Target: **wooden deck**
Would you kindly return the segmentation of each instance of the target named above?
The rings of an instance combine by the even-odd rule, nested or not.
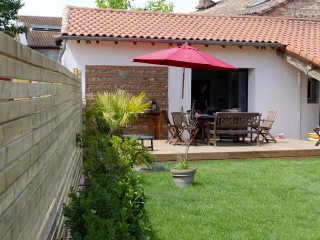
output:
[[[188,158],[190,161],[205,160],[215,160],[232,159],[237,160],[251,158],[293,158],[316,157],[320,157],[320,146],[315,146],[315,142],[303,140],[285,139],[277,139],[278,143],[261,143],[259,147],[254,143],[250,146],[249,141],[236,143],[231,141],[225,140],[222,142],[218,141],[216,147],[199,143],[199,146],[190,146],[189,151]],[[176,161],[177,157],[177,154],[181,154],[185,152],[186,146],[180,145],[174,146],[165,142],[164,140],[154,140],[154,151],[151,152],[156,156],[157,161]]]

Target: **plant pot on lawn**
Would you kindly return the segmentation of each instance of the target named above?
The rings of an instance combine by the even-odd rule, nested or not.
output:
[[[196,169],[185,169],[181,170],[175,169],[171,169],[170,171],[173,177],[173,180],[176,186],[180,187],[184,187],[191,186],[194,184],[194,178],[196,171]]]

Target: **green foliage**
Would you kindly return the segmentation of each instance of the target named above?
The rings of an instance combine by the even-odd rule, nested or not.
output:
[[[175,169],[180,170],[184,170],[189,169],[189,165],[187,157],[187,153],[183,155],[182,154],[178,154],[177,157],[177,163],[172,167]]]
[[[122,9],[126,10],[131,8],[131,1],[129,0],[96,0],[96,3],[97,7],[102,8],[118,9]]]
[[[119,9],[130,10],[128,9],[140,10],[138,11],[146,10],[152,12],[173,12],[174,5],[173,2],[168,2],[167,4],[166,0],[149,0],[145,8],[137,7],[133,7],[131,4],[132,0],[96,0],[96,6],[102,8]]]
[[[64,204],[63,209],[63,213],[67,218],[66,225],[71,231],[73,239],[146,239],[151,230],[150,224],[148,222],[146,212],[144,207],[145,203],[145,195],[138,177],[132,173],[127,173],[119,181],[114,181],[113,175],[110,171],[109,173],[102,173],[94,175],[89,175],[88,180],[90,186],[81,190],[78,197],[73,189],[70,194],[71,201],[69,205]]]
[[[131,168],[136,164],[140,164],[142,163],[149,166],[155,161],[155,157],[150,152],[145,149],[139,141],[135,138],[121,138],[117,136],[113,136],[97,133],[93,131],[89,130],[84,130],[82,134],[77,134],[76,139],[77,146],[84,148],[84,152],[85,164],[92,159],[96,162],[98,158],[104,161],[109,158],[106,156],[109,155],[116,154],[116,159],[120,158],[120,161],[116,162],[116,164],[125,166]],[[103,162],[100,164],[105,165],[105,163]],[[101,169],[105,167],[100,166]]]
[[[174,5],[173,2],[166,3],[166,0],[160,0],[154,1],[150,0],[147,2],[146,9],[147,11],[154,12],[173,12]]]
[[[123,134],[123,130],[126,125],[131,122],[135,120],[143,113],[147,111],[151,103],[152,102],[148,101],[144,92],[142,92],[137,96],[133,96],[129,93],[123,90],[118,89],[118,90],[114,92],[98,93],[96,98],[93,104],[87,108],[91,116],[88,116],[88,120],[92,120],[93,116],[97,117],[96,118],[96,122],[98,122],[100,126],[100,131],[109,130],[113,134],[120,136]]]
[[[0,31],[12,37],[13,37],[18,33],[28,32],[28,28],[23,26],[18,27],[14,25],[14,20],[16,20],[19,9],[20,9],[25,5],[21,3],[21,0],[1,0],[0,3]]]
[[[84,171],[86,178],[86,186],[77,194],[73,188],[70,192],[70,203],[63,206],[63,213],[67,218],[66,225],[70,230],[74,239],[148,239],[153,234],[147,216],[144,206],[145,206],[146,196],[142,187],[138,176],[133,172],[132,168],[133,164],[147,156],[146,150],[139,145],[132,139],[122,139],[116,136],[112,136],[96,133],[92,131],[86,130],[81,135],[77,135],[77,145],[84,148]]]
[[[148,151],[143,147],[141,143],[139,143],[137,139],[133,138],[128,138],[122,139],[118,137],[113,137],[110,142],[112,145],[112,147],[116,149],[123,162],[128,165],[132,167],[135,164],[143,163],[149,167],[155,161],[155,157]]]

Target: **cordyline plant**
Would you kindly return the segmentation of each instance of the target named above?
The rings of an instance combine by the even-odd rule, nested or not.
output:
[[[137,119],[139,115],[147,111],[151,103],[146,97],[145,93],[141,92],[138,96],[133,96],[129,93],[123,90],[119,89],[113,92],[98,93],[94,102],[89,108],[91,113],[90,115],[95,117],[96,122],[98,123],[98,127],[100,131],[104,131],[104,134],[108,132],[113,135],[122,136],[124,128],[128,125],[127,124]]]

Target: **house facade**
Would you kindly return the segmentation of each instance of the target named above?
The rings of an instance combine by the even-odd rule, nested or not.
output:
[[[26,26],[30,30],[26,33],[18,34],[17,38],[20,43],[29,47],[47,57],[55,61],[59,61],[59,54],[61,41],[56,37],[60,34],[62,18],[60,17],[54,17],[32,16],[24,16],[20,15],[17,19],[17,26]]]
[[[319,111],[320,51],[319,20],[305,20],[280,18],[203,16],[191,14],[155,13],[71,7],[65,7],[61,35],[64,44],[62,63],[69,69],[78,68],[82,71],[83,97],[92,97],[96,91],[126,88],[131,92],[152,91],[149,99],[158,101],[161,108],[165,108],[170,112],[179,111],[182,103],[186,110],[191,108],[192,96],[195,88],[204,81],[210,88],[209,110],[215,111],[219,100],[224,97],[226,101],[226,108],[236,108],[242,111],[259,112],[265,115],[268,110],[273,109],[277,111],[276,121],[272,130],[272,134],[284,133],[287,138],[306,139],[306,133],[319,124]],[[151,65],[131,62],[134,57],[183,44],[186,42],[211,55],[239,68],[239,71],[205,71],[186,69],[184,103],[180,102],[182,68]]]

